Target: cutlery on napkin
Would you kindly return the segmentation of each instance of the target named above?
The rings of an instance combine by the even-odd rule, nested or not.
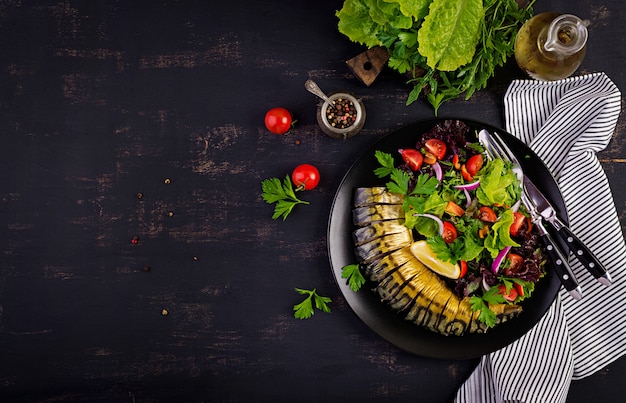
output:
[[[507,131],[526,143],[545,163],[558,182],[567,210],[570,227],[604,264],[613,277],[613,286],[608,289],[595,280],[577,260],[570,256],[569,261],[583,289],[587,290],[584,300],[578,301],[568,297],[563,287],[545,315],[529,332],[507,347],[482,357],[477,367],[456,393],[455,402],[565,402],[571,381],[591,375],[626,354],[626,309],[623,304],[606,302],[622,300],[626,292],[626,247],[608,181],[596,154],[609,144],[620,113],[621,94],[613,82],[602,72],[553,81],[516,80],[509,87],[504,98]]]

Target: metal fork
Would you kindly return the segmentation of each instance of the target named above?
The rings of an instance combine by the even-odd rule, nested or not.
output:
[[[578,283],[577,279],[569,265],[567,257],[554,241],[552,237],[543,224],[543,219],[537,210],[536,206],[532,201],[524,185],[524,173],[520,163],[515,155],[497,133],[492,134],[485,130],[481,130],[478,136],[479,142],[485,147],[485,153],[490,160],[501,159],[510,164],[520,183],[521,191],[521,201],[531,215],[533,222],[537,228],[540,238],[544,244],[546,251],[552,262],[561,282],[570,295],[577,300],[582,299],[582,291]]]

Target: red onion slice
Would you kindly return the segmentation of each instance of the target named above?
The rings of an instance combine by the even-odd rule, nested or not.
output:
[[[492,263],[491,268],[492,272],[497,274],[502,263],[508,254],[511,248],[511,246],[506,246],[505,248],[500,251]]]

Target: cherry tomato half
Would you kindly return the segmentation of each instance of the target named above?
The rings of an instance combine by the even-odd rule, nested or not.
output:
[[[287,133],[292,127],[293,123],[293,118],[291,114],[287,109],[280,107],[270,109],[265,116],[265,125],[268,130],[272,133],[280,135]]]
[[[507,294],[506,290],[506,286],[500,284],[499,289],[499,293],[503,295],[504,299],[507,301],[512,302],[518,297],[518,293],[515,287],[511,287],[511,288]]]
[[[508,253],[506,259],[506,265],[504,269],[505,275],[510,275],[521,272],[524,268],[524,259],[521,255],[514,253]]]
[[[319,184],[320,180],[320,174],[318,170],[315,166],[308,164],[301,164],[296,167],[293,171],[291,177],[294,184],[297,188],[297,190],[311,190],[315,188]]]
[[[467,273],[468,269],[468,266],[466,261],[459,261],[460,269],[460,273],[459,278],[460,278],[464,277]]]
[[[437,160],[436,156],[428,151],[425,151],[424,154],[424,163],[431,165],[435,164],[437,161]]]
[[[458,235],[456,227],[453,224],[448,221],[444,221],[443,232],[442,236],[443,240],[447,243],[452,243],[456,239]]]
[[[400,149],[399,151],[404,161],[411,170],[416,171],[420,169],[422,165],[423,160],[423,156],[418,150],[414,149]]]
[[[514,283],[514,287],[520,297],[524,297],[525,295],[524,289],[522,285],[518,283]]]
[[[476,154],[469,158],[467,162],[466,163],[466,169],[468,173],[472,176],[475,176],[482,167],[484,162],[482,154]]]
[[[425,149],[432,154],[439,160],[443,159],[446,153],[447,147],[444,141],[437,139],[428,139],[425,144]]]
[[[477,218],[482,221],[485,222],[491,223],[495,223],[497,219],[496,213],[489,207],[485,206],[481,206],[477,211]]]
[[[512,236],[516,236],[520,235],[520,231],[523,227],[527,220],[526,217],[522,213],[518,212],[514,212],[514,220],[510,227],[510,233]]]

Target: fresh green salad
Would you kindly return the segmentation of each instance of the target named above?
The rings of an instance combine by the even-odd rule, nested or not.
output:
[[[392,154],[376,151],[375,156],[380,165],[374,172],[377,177],[389,179],[386,186],[389,191],[404,196],[405,225],[412,230],[416,241],[411,252],[419,254],[418,258],[445,280],[449,288],[461,298],[470,297],[472,309],[481,311],[479,319],[491,327],[495,324],[495,314],[489,309],[489,304],[506,303],[516,304],[531,295],[537,282],[545,273],[545,258],[540,247],[540,242],[528,213],[520,203],[521,191],[520,183],[510,164],[500,159],[490,160],[484,158],[481,144],[467,141],[464,134],[468,128],[460,122],[454,123],[447,122],[434,128],[414,144],[407,144],[407,148],[398,150],[402,162],[398,164]]]

